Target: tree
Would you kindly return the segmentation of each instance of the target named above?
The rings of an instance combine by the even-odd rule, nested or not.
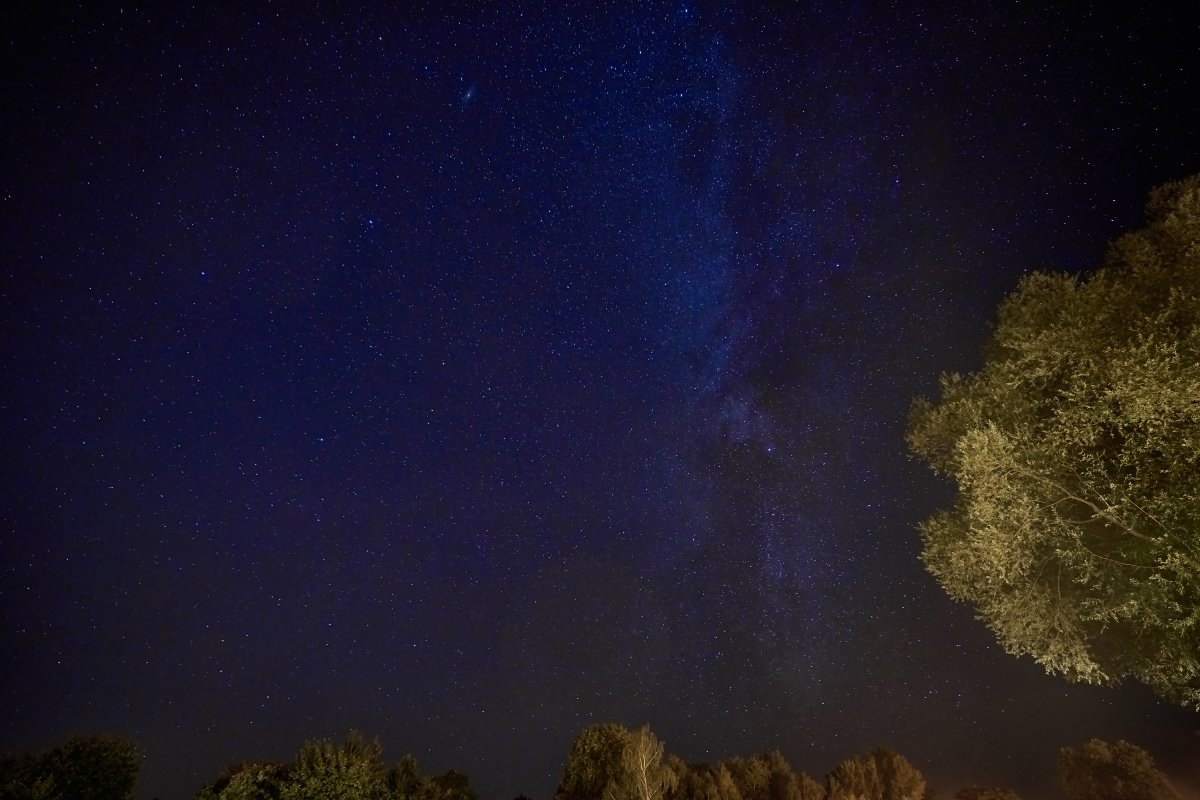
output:
[[[723,766],[728,770],[742,800],[770,800],[770,785],[771,777],[770,768],[765,759],[760,756],[754,756],[749,758],[735,757],[723,762]]]
[[[959,790],[954,796],[955,800],[1020,800],[1020,797],[1014,792],[1010,790],[1002,788],[971,786]]]
[[[560,783],[553,800],[602,800],[608,787],[620,778],[626,745],[630,737],[629,730],[616,723],[601,723],[588,726],[578,734],[572,744]]]
[[[85,737],[75,737],[40,755],[0,759],[0,797],[13,800],[132,800],[139,767],[140,753],[136,745],[128,740],[110,735],[94,735]]]
[[[387,791],[381,746],[377,741],[369,743],[356,733],[351,733],[344,744],[337,745],[327,740],[312,741],[305,743],[288,769],[280,787],[280,800],[384,800]]]
[[[824,787],[804,772],[796,773],[779,752],[773,751],[750,758],[734,758],[711,767],[704,765],[688,765],[676,756],[668,756],[665,763],[672,773],[671,787],[665,794],[666,800],[826,800]]]
[[[251,762],[232,766],[217,780],[202,789],[195,800],[366,800],[478,800],[465,774],[452,770],[430,777],[424,775],[415,757],[408,754],[390,769],[385,769],[379,740],[368,742],[358,733],[351,732],[345,742],[339,745],[327,740],[306,741],[291,764]],[[43,800],[22,795],[18,800]],[[5,773],[0,772],[0,787]],[[0,792],[0,800],[9,799]]]
[[[0,755],[0,800],[51,800],[55,797],[53,776],[45,773],[39,768],[38,759],[30,755]]]
[[[824,788],[810,776],[804,772],[796,773],[779,751],[772,751],[757,757],[768,769],[769,800],[824,800],[825,794]]]
[[[278,800],[280,793],[280,784],[285,771],[284,765],[271,762],[249,762],[233,765],[218,780],[201,790],[195,800]]]
[[[689,765],[677,756],[668,755],[665,763],[673,774],[672,788],[666,794],[667,800],[720,800],[711,769],[703,764]]]
[[[1068,747],[1060,751],[1058,760],[1063,786],[1070,800],[1181,800],[1179,793],[1174,789],[1164,774],[1157,769],[1151,756],[1144,750],[1124,740],[1111,744],[1094,738],[1078,750]]]
[[[789,796],[789,800],[826,800],[826,788],[805,772],[802,772],[797,775],[797,779],[795,784],[796,794]]]
[[[664,746],[653,734],[648,725],[644,725],[636,731],[629,733],[625,739],[620,771],[610,782],[604,792],[605,800],[662,800],[666,792],[673,788],[676,780],[674,773],[663,760]]]
[[[740,789],[734,779],[731,771],[725,763],[720,763],[710,771],[712,778],[710,798],[714,800],[743,800]]]
[[[842,762],[827,776],[827,800],[923,800],[927,784],[922,775],[902,755],[883,748],[878,748],[869,753],[853,757]]]
[[[423,800],[478,800],[477,796],[470,786],[469,777],[465,774],[454,770],[450,770],[444,773],[430,777],[427,781],[423,792],[419,797]]]
[[[1110,248],[1104,266],[1087,279],[1040,273],[1029,275],[1003,304],[980,371],[971,375],[943,375],[940,403],[914,402],[907,437],[912,451],[959,485],[956,506],[921,523],[924,564],[952,597],[972,604],[1009,654],[1030,655],[1049,671],[1075,681],[1109,685],[1131,676],[1173,700],[1200,710],[1200,175],[1155,189],[1147,207],[1147,227],[1122,237]]]
[[[407,754],[387,772],[386,782],[389,800],[419,800],[426,796],[428,780],[420,769],[417,759],[412,754]]]

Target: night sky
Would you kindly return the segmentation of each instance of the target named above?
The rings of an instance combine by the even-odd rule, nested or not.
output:
[[[0,494],[0,749],[38,748],[84,732],[114,731],[143,746],[142,796],[188,798],[235,760],[291,758],[303,740],[360,730],[383,741],[388,761],[412,751],[427,771],[464,770],[484,800],[550,799],[574,734],[594,720],[650,725],[673,753],[694,762],[775,749],[818,779],[846,756],[882,745],[903,752],[946,797],[967,783],[1008,785],[1032,799],[1054,790],[1056,748],[1095,737],[1140,743],[1193,792],[1200,788],[1200,716],[1158,701],[1147,689],[1076,687],[1004,652],[968,607],[952,603],[921,567],[916,522],[952,501],[954,488],[907,455],[902,435],[912,396],[934,393],[939,372],[975,369],[997,304],[1031,268],[1089,269],[1119,232],[1137,226],[1150,188],[1200,171],[1200,31],[1195,18],[1151,8],[1065,13],[1008,3],[578,4],[495,2],[477,7],[405,4],[300,11],[273,3],[217,3],[153,12],[103,3],[39,7],[3,25],[0,195],[3,490]]]

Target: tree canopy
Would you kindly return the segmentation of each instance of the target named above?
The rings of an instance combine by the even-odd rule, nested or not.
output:
[[[663,800],[664,794],[675,786],[676,774],[663,762],[664,746],[653,734],[647,724],[627,735],[618,776],[606,789],[604,796],[605,800]]]
[[[969,786],[954,792],[954,800],[1021,800],[1020,796],[1011,789],[1003,789],[999,787],[977,786]]]
[[[617,723],[601,723],[587,726],[573,741],[555,800],[825,800],[824,788],[806,773],[795,772],[782,755],[774,751],[745,758],[737,757],[711,765],[687,763],[678,757],[665,753],[662,745],[647,726],[632,731]]]
[[[573,741],[559,786],[555,794],[555,800],[603,800],[607,789],[622,780],[624,755],[631,736],[630,730],[616,723],[599,723],[590,725],[582,730]]]
[[[1011,790],[997,787],[990,787],[970,786],[959,790],[954,796],[954,800],[1021,800],[1020,796]]]
[[[1064,788],[1070,800],[1181,800],[1181,797],[1162,772],[1158,770],[1152,757],[1143,749],[1123,740],[1111,744],[1095,738],[1078,749],[1068,747],[1061,750],[1057,759]]]
[[[979,372],[942,377],[940,402],[916,401],[909,421],[908,442],[915,453],[959,486],[956,505],[921,523],[924,564],[952,597],[972,604],[1009,653],[1031,656],[1049,671],[1076,681],[1108,685],[1131,676],[1178,703],[1200,709],[1200,175],[1155,189],[1147,206],[1147,226],[1114,242],[1102,267],[1087,278],[1031,273],[1002,305]]]
[[[304,743],[293,762],[285,764],[257,762],[242,763],[230,767],[222,776],[199,792],[195,800],[305,800],[309,798],[353,800],[478,800],[466,775],[453,770],[439,775],[425,776],[414,756],[407,755],[391,768],[385,767],[382,755],[382,746],[377,740],[369,742],[352,731],[341,745],[329,740],[317,740]]]
[[[901,755],[885,748],[877,748],[871,752],[843,760],[827,777],[827,800],[922,800],[926,792],[926,781],[919,771]]]
[[[133,799],[141,757],[138,747],[128,739],[102,734],[82,737],[75,737],[41,754],[0,758],[0,797],[13,800],[129,800]]]

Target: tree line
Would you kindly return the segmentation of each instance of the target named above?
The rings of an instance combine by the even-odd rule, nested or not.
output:
[[[919,770],[901,754],[883,747],[842,760],[821,783],[803,771],[796,772],[778,750],[709,764],[692,764],[668,753],[647,725],[633,730],[612,722],[586,727],[573,741],[554,800],[930,800],[937,795]],[[1062,788],[1067,800],[1180,800],[1180,796],[1146,751],[1126,741],[1110,743],[1094,739],[1077,748],[1065,747],[1057,755]],[[1015,792],[1001,787],[967,786],[954,793],[955,800],[1021,800]]]
[[[614,722],[587,726],[574,738],[553,800],[932,800],[936,795],[919,770],[900,754],[883,747],[845,759],[819,782],[804,772],[796,772],[778,750],[706,764],[689,763],[668,752],[647,725],[633,730]],[[430,776],[422,771],[415,757],[407,754],[391,767],[384,763],[381,744],[353,732],[341,743],[321,739],[304,743],[291,762],[246,761],[235,764],[198,790],[194,800],[479,800],[466,774],[453,770]],[[111,735],[74,738],[41,754],[0,756],[0,800],[134,800],[141,754],[134,742]],[[1093,739],[1079,748],[1064,747],[1057,756],[1065,800],[1181,800],[1180,796],[1146,751],[1125,741],[1111,743]],[[1001,787],[967,786],[954,793],[953,800],[1021,800],[1015,792]]]

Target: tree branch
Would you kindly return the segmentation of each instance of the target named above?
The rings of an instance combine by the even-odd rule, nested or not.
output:
[[[1060,515],[1063,520],[1069,524],[1081,526],[1098,521],[1104,522],[1140,540],[1156,544],[1160,538],[1142,532],[1123,520],[1117,513],[1118,506],[1108,503],[1098,491],[1076,474],[1080,482],[1092,490],[1105,505],[1102,507],[1084,497],[1080,496],[1057,481],[1014,466],[1010,471],[1029,479],[1051,486],[1061,492],[1064,496],[1047,505],[1053,507],[1064,501],[1072,501],[1080,503],[1093,511],[1093,516],[1083,520],[1076,520]],[[1181,553],[1185,561],[1200,571],[1200,561],[1187,553]],[[1100,558],[1105,558],[1085,547],[1091,553]],[[1159,522],[1149,515],[1145,515],[1161,526]],[[1115,563],[1125,563],[1108,558]],[[1141,508],[1131,501],[1135,508]],[[1128,564],[1137,567],[1141,565]]]

